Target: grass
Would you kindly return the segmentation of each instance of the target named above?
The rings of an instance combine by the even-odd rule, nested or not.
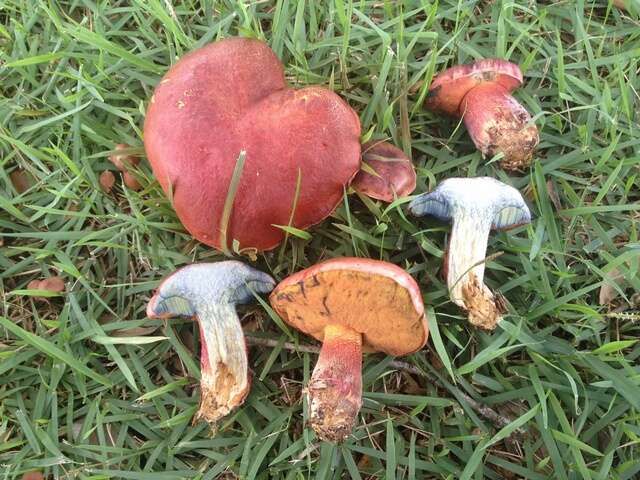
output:
[[[640,166],[640,26],[637,0],[626,13],[603,0],[546,2],[412,1],[204,1],[0,0],[0,440],[0,478],[20,478],[25,471],[40,470],[54,478],[105,479],[323,478],[450,479],[631,479],[640,476],[640,355],[638,302]],[[381,258],[405,267],[420,283],[430,314],[431,338],[427,348],[405,359],[416,371],[399,370],[383,355],[366,356],[364,367],[364,406],[352,439],[340,447],[318,442],[306,425],[301,392],[317,356],[311,351],[287,349],[284,341],[308,345],[314,342],[274,322],[259,305],[245,310],[244,330],[268,343],[249,349],[255,384],[244,406],[225,419],[214,436],[207,425],[190,423],[198,402],[197,329],[192,322],[147,320],[144,305],[161,278],[187,262],[220,260],[224,256],[189,239],[143,160],[136,174],[144,189],[137,192],[123,188],[120,177],[111,195],[98,189],[98,174],[113,167],[106,159],[116,143],[129,143],[143,153],[141,131],[146,103],[163,72],[185,52],[231,34],[264,38],[284,62],[291,85],[322,84],[339,92],[359,113],[365,135],[390,139],[411,154],[418,171],[418,194],[447,177],[491,175],[522,190],[536,217],[530,226],[491,236],[489,254],[503,252],[489,261],[486,282],[508,298],[509,314],[493,334],[472,329],[450,301],[439,275],[447,227],[434,221],[407,217],[404,199],[388,206],[350,194],[331,217],[300,239],[293,230],[284,249],[258,256],[256,265],[280,279],[323,258],[345,255]],[[534,116],[542,134],[536,162],[524,176],[509,176],[476,152],[463,128],[420,108],[433,73],[453,64],[496,55],[520,64],[527,80],[516,96]],[[31,280],[55,274],[64,276],[68,291],[43,303],[27,285]],[[9,176],[18,169],[26,171],[33,183],[23,194],[16,191]],[[498,426],[471,406],[470,400],[514,421]],[[599,305],[599,291],[607,284],[617,296],[612,305]]]

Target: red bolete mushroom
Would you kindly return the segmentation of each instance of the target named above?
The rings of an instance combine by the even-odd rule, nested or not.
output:
[[[162,282],[148,304],[147,315],[151,318],[190,317],[198,321],[200,327],[201,347],[201,400],[199,410],[195,418],[214,423],[244,401],[250,386],[250,380],[245,340],[235,306],[252,300],[255,293],[269,293],[276,283],[269,275],[237,261],[222,261],[224,262],[193,264],[179,269]]]
[[[523,170],[530,164],[533,153],[539,142],[538,131],[529,114],[510,93],[523,84],[523,74],[518,66],[505,60],[495,59],[483,59],[470,64],[456,66],[444,71],[435,77],[430,86],[426,103],[428,109],[458,117],[462,117],[473,142],[485,157],[491,157],[502,152],[501,167],[511,171]]]
[[[413,278],[401,268],[387,262],[357,258],[338,258],[321,263],[290,276],[279,284],[270,295],[271,305],[285,322],[323,342],[319,357],[306,391],[310,409],[311,426],[322,440],[342,442],[350,433],[362,402],[362,351],[373,352],[381,351],[390,355],[403,355],[415,352],[426,343],[428,332],[420,290]]]
[[[483,282],[486,252],[490,230],[507,230],[529,223],[531,219],[530,212],[520,192],[514,188],[490,177],[477,178],[450,178],[441,182],[433,192],[420,195],[409,204],[409,211],[416,216],[430,215],[444,221],[451,221],[452,227],[446,254],[445,267],[450,298],[453,302],[467,311],[470,324],[492,331],[501,319],[504,308],[500,298],[495,296]]]
[[[157,86],[148,108],[144,128],[144,145],[154,173],[166,194],[170,196],[179,218],[190,233],[205,244],[224,250],[236,239],[241,249],[270,250],[283,240],[285,232],[278,225],[302,228],[318,223],[333,212],[343,196],[344,188],[360,168],[360,123],[357,115],[344,100],[330,90],[315,86],[295,90],[287,87],[283,66],[273,51],[263,41],[247,38],[229,38],[213,43],[189,53],[173,66]],[[235,169],[239,180],[228,219],[223,217]],[[298,178],[301,186],[296,198]]]
[[[370,197],[387,202],[392,202],[398,197],[403,197],[412,193],[416,185],[416,175],[410,158],[399,148],[387,142],[381,141],[369,141],[362,146],[362,163],[374,171],[376,175],[364,170],[360,170],[351,184],[355,190]]]

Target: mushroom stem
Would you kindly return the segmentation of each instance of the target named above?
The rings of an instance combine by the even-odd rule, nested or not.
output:
[[[501,309],[496,303],[494,295],[483,283],[487,245],[492,222],[488,216],[478,216],[476,212],[470,211],[454,217],[447,255],[447,283],[452,301],[467,311],[470,323],[477,326],[492,330],[501,318]]]
[[[486,83],[477,86],[470,90],[464,98],[460,106],[460,113],[464,118],[465,125],[473,142],[485,157],[492,157],[498,153],[503,153],[501,164],[502,168],[512,171],[523,170],[529,165],[534,151],[539,141],[537,128],[531,121],[531,116],[523,106],[501,85],[494,83]]]
[[[362,381],[361,377],[362,363],[362,335],[348,327],[332,324],[325,327],[323,343],[318,360],[307,388],[308,401],[310,410],[310,422],[314,430],[322,440],[333,442],[343,442],[350,433],[362,404]]]
[[[211,424],[226,415],[235,407],[241,404],[249,391],[251,380],[248,370],[247,351],[241,324],[235,309],[236,305],[251,302],[255,293],[267,293],[273,289],[275,282],[269,275],[236,261],[215,262],[189,265],[178,270],[164,280],[148,303],[147,314],[150,318],[186,317],[195,319],[199,323],[201,342],[201,404],[194,420],[204,419]]]
[[[211,423],[226,415],[237,405],[242,402],[249,390],[251,379],[247,374],[248,370],[248,365],[244,335],[233,304],[221,304],[216,306],[210,305],[198,312],[197,319],[200,328],[201,346],[201,398],[200,407],[194,419],[196,421],[201,419]]]

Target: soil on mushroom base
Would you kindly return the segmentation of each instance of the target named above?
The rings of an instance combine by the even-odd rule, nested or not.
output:
[[[471,324],[480,328],[493,331],[505,310],[502,297],[499,296],[489,297],[485,294],[485,290],[474,273],[472,271],[469,275],[469,281],[462,286],[462,294],[465,307],[468,313],[468,317]]]
[[[485,157],[492,157],[498,153],[502,152],[504,156],[500,166],[511,171],[524,169],[529,165],[533,152],[539,141],[536,125],[529,124],[531,118],[527,112],[521,107],[515,111],[499,107],[495,111],[495,117],[488,121],[486,131],[488,139],[481,149]]]

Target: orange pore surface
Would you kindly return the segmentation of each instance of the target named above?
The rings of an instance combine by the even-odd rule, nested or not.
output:
[[[473,88],[484,83],[496,83],[510,92],[519,87],[523,81],[523,75],[518,65],[499,59],[483,59],[470,64],[454,66],[438,74],[433,80],[430,86],[426,103],[427,108],[434,111],[438,111],[455,116],[459,114],[459,108],[464,97]]]
[[[391,355],[405,355],[418,350],[426,343],[428,332],[420,290],[411,276],[399,267],[382,261],[354,258],[340,258],[327,261],[288,277],[275,288],[270,297],[271,304],[281,318],[294,327],[322,341],[324,337],[326,326],[335,324],[344,326],[362,334],[364,351],[381,351]]]
[[[166,194],[170,196],[179,218],[190,233],[204,243],[221,249],[221,219],[234,169],[241,151],[246,151],[246,159],[233,205],[226,235],[228,247],[234,239],[239,241],[240,247],[267,250],[276,247],[284,237],[284,231],[273,225],[289,225],[299,175],[301,180],[292,227],[304,228],[319,222],[331,213],[342,199],[343,190],[360,168],[360,123],[357,115],[344,100],[328,89],[314,86],[293,91],[287,87],[281,62],[266,44],[254,39],[231,38],[215,42],[188,54],[172,67],[159,83],[149,104],[144,127],[145,149],[155,175]]]

